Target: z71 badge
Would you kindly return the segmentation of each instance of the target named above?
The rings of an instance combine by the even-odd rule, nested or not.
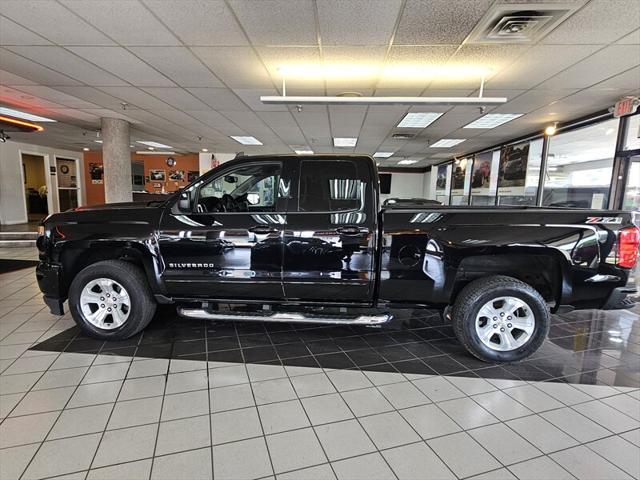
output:
[[[622,222],[622,217],[587,217],[586,223],[589,224],[621,224]]]

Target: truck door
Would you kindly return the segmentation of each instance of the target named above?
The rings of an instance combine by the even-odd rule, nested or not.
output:
[[[295,200],[290,201],[284,235],[283,283],[287,299],[291,300],[348,303],[370,303],[373,297],[374,260],[376,240],[376,214],[373,166],[368,158],[346,158],[333,157],[325,159],[311,158],[301,160],[297,167],[292,196]]]
[[[282,160],[263,160],[253,162],[231,162],[187,189],[181,196],[188,206],[177,203],[162,217],[159,239],[160,249],[164,262],[163,280],[169,295],[179,297],[204,297],[214,299],[284,299],[281,276],[283,227],[286,222],[286,206],[289,181],[285,173]]]

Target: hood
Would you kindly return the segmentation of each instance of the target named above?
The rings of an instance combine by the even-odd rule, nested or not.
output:
[[[157,201],[147,201],[145,202],[122,202],[118,203],[102,204],[86,206],[77,207],[69,211],[78,212],[86,211],[103,210],[110,210],[133,209],[157,208],[165,202]]]

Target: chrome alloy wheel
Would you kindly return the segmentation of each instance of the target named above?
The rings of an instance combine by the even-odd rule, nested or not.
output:
[[[87,283],[83,289],[80,296],[80,306],[85,319],[94,326],[101,329],[110,330],[117,328],[125,323],[130,313],[131,306],[131,302],[129,294],[123,286],[114,280],[106,278],[97,278]]]
[[[496,351],[512,351],[524,345],[531,337],[535,328],[535,317],[530,307],[522,300],[515,297],[508,296],[495,298],[484,304],[477,314],[475,321],[475,327],[479,340],[487,347]]]

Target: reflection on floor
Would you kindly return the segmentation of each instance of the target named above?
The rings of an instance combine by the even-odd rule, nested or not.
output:
[[[331,368],[412,374],[447,375],[533,381],[555,381],[588,384],[640,387],[639,353],[640,327],[637,314],[630,312],[583,311],[554,317],[548,340],[538,352],[525,362],[509,365],[489,364],[473,358],[454,338],[452,329],[437,312],[394,310],[395,320],[384,327],[342,326],[326,326],[252,322],[213,322],[179,318],[172,306],[161,309],[147,329],[129,340],[104,342],[87,337],[74,326],[34,346],[34,350],[86,353],[104,353],[135,357]]]
[[[179,319],[171,309],[163,309],[147,331],[128,341],[104,343],[79,335],[69,315],[54,317],[44,307],[31,270],[0,274],[0,479],[56,477],[79,479],[233,478],[324,479],[383,478],[491,479],[576,478],[623,479],[640,478],[639,317],[636,312],[584,312],[555,317],[549,340],[533,358],[517,365],[489,365],[470,358],[451,336],[451,330],[435,313],[400,311],[396,322],[382,328],[309,327],[252,323],[211,323]]]

